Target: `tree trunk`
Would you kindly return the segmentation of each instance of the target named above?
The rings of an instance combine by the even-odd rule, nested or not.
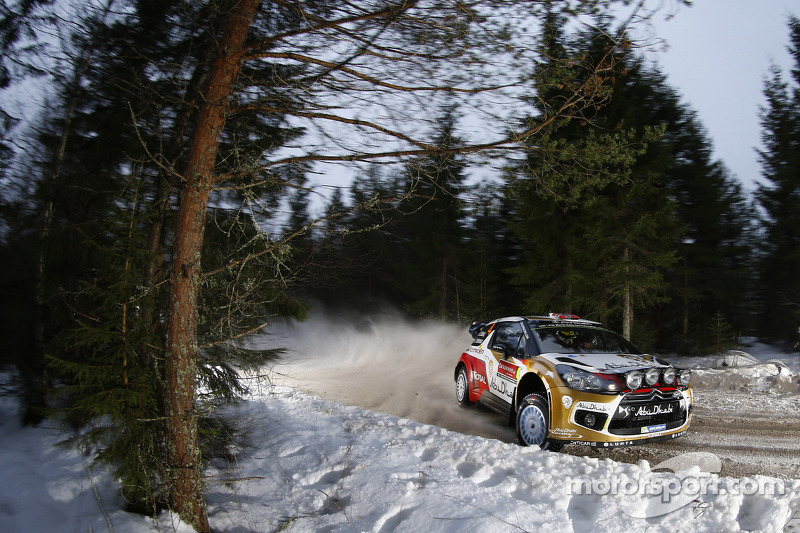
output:
[[[166,342],[166,389],[165,393],[167,461],[169,468],[169,496],[173,510],[198,532],[210,532],[202,482],[202,469],[195,399],[197,372],[197,344],[198,302],[201,272],[201,257],[207,209],[220,137],[225,123],[227,105],[240,69],[245,39],[261,0],[242,0],[230,3],[227,22],[217,55],[210,68],[203,101],[190,142],[189,158],[183,174],[181,197],[176,225],[170,286],[169,320]]]
[[[630,341],[632,335],[633,313],[632,289],[630,279],[629,251],[626,246],[623,253],[623,257],[625,264],[626,278],[623,282],[624,286],[623,291],[623,329],[622,333],[624,338]]]

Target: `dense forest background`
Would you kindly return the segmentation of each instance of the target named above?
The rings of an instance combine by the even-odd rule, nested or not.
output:
[[[761,112],[765,150],[759,153],[766,184],[749,193],[720,161],[712,159],[712,140],[693,110],[682,102],[679,90],[669,85],[658,68],[635,54],[625,54],[616,65],[618,71],[609,100],[593,112],[590,122],[607,131],[625,130],[648,140],[645,147],[630,156],[624,180],[609,183],[546,152],[506,161],[498,180],[472,180],[470,167],[458,154],[418,160],[390,172],[377,165],[358,174],[349,189],[333,191],[326,213],[349,209],[371,197],[401,197],[413,187],[415,195],[376,216],[352,210],[333,223],[313,229],[288,260],[298,280],[297,294],[332,305],[349,305],[360,309],[391,303],[412,315],[463,322],[522,313],[568,312],[604,322],[621,331],[650,351],[684,354],[718,352],[736,345],[742,336],[754,336],[775,342],[795,342],[800,316],[798,201],[800,174],[797,158],[800,78],[794,69],[789,81],[774,67],[764,89],[769,103]],[[548,136],[547,142],[580,150],[594,142],[592,130],[575,121]],[[454,133],[459,109],[447,108],[440,112],[438,142],[447,147],[461,142]],[[548,45],[556,58],[566,47],[584,48],[595,36],[580,34],[567,39],[555,30]],[[300,190],[290,203],[291,231],[312,223]],[[793,57],[800,62],[798,21],[790,20]],[[536,105],[544,113],[559,94],[542,91]],[[603,162],[604,171],[618,173],[618,162]],[[570,175],[573,180],[548,182],[552,176]]]
[[[255,367],[276,354],[243,351],[235,341],[282,318],[303,318],[315,306],[371,311],[390,305],[411,315],[464,323],[506,315],[569,312],[610,325],[647,350],[683,354],[724,351],[745,335],[791,343],[800,319],[800,20],[790,18],[788,43],[796,67],[787,74],[773,67],[764,86],[762,185],[750,195],[712,154],[711,136],[655,64],[647,63],[625,31],[636,16],[621,22],[609,15],[611,1],[362,2],[202,1],[175,2],[107,1],[65,14],[49,1],[2,2],[0,87],[17,94],[38,83],[53,87],[37,117],[24,116],[7,101],[0,105],[0,294],[0,358],[15,374],[29,423],[55,411],[76,428],[107,414],[113,422],[83,434],[101,447],[100,458],[116,465],[127,499],[144,510],[170,504],[199,531],[208,530],[202,510],[200,457],[221,434],[212,408],[243,391],[235,369]]]

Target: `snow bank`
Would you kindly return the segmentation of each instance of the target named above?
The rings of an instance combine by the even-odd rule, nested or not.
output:
[[[783,393],[800,394],[800,353],[794,352],[786,353],[756,342],[745,348],[749,351],[731,350],[721,355],[715,355],[695,357],[674,357],[667,358],[674,364],[682,368],[689,368],[693,370],[692,385],[698,391],[726,391]]]
[[[465,435],[387,415],[380,415],[306,396],[288,388],[267,388],[235,409],[235,418],[248,425],[252,445],[241,455],[236,470],[221,469],[218,475],[250,478],[217,488],[209,498],[216,528],[229,532],[245,523],[248,530],[269,531],[284,527],[290,531],[398,531],[459,532],[467,528],[477,531],[629,532],[634,531],[782,531],[792,511],[790,503],[800,495],[800,482],[755,477],[745,482],[703,473],[696,468],[679,473],[653,472],[646,460],[637,465],[552,453]],[[708,482],[705,490],[692,490],[692,483]]]

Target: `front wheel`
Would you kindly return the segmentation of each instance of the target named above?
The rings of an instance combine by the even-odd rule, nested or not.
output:
[[[524,446],[537,446],[542,449],[548,449],[553,451],[557,451],[558,446],[547,438],[549,430],[549,408],[547,402],[544,397],[538,394],[531,394],[524,397],[517,412],[516,421],[517,435],[519,443]]]
[[[456,382],[456,398],[460,407],[467,407],[473,404],[469,398],[469,383],[466,369],[462,366],[457,373]]]

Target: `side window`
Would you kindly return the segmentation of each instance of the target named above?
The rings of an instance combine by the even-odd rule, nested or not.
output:
[[[499,352],[508,357],[520,357],[524,356],[525,348],[525,342],[523,332],[523,327],[521,323],[500,323],[497,327],[495,333],[490,349]]]

